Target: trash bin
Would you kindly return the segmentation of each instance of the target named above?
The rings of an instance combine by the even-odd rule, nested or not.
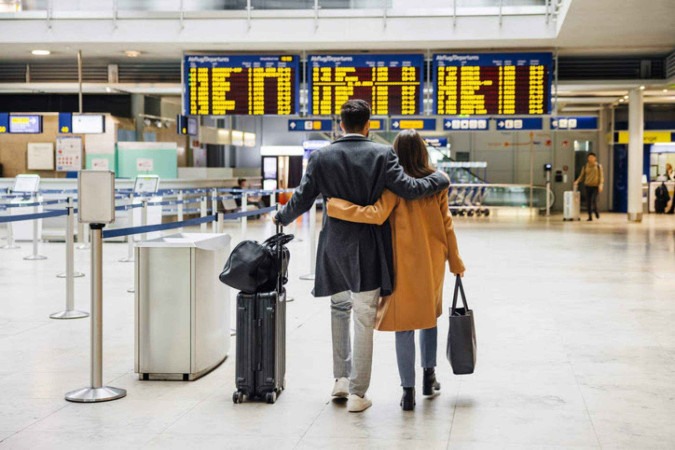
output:
[[[193,380],[204,375],[219,365],[227,357],[230,347],[230,315],[229,288],[220,282],[218,276],[229,253],[231,236],[223,234],[189,233],[179,233],[138,243],[136,248],[135,269],[135,371],[141,379],[180,380]]]

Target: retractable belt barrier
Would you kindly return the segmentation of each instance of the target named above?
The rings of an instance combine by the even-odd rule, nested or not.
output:
[[[116,229],[104,230],[103,235],[104,239],[126,236],[137,234],[142,234],[152,232],[197,225],[208,223],[218,220],[218,214],[210,215],[209,216],[162,224],[133,227],[120,228]],[[234,219],[251,216],[259,215],[275,211],[277,207],[267,207],[256,210],[225,214],[220,214],[223,219]]]
[[[42,219],[52,217],[66,216],[69,213],[65,210],[53,210],[41,213],[37,213],[17,215],[5,216],[0,216],[0,223],[14,222],[32,220]]]

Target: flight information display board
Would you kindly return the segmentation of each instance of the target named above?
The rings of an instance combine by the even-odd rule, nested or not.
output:
[[[313,115],[324,115],[339,114],[342,104],[351,99],[363,99],[371,104],[373,115],[415,115],[423,112],[423,98],[422,91],[424,59],[423,55],[409,54],[411,55],[313,55],[308,58],[308,112]]]
[[[441,115],[534,115],[549,114],[551,107],[552,62],[551,53],[508,53],[504,54],[437,54],[433,55],[432,75],[434,90],[434,113]]]
[[[299,57],[291,55],[280,56],[258,55],[185,55],[184,60],[184,115],[265,115],[287,115],[299,112]]]

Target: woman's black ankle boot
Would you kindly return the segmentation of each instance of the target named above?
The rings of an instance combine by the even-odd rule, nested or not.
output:
[[[423,395],[428,396],[434,395],[441,387],[440,383],[436,379],[435,372],[435,368],[425,368],[423,378]]]
[[[403,395],[401,401],[401,406],[404,411],[410,411],[414,410],[415,404],[415,391],[414,387],[410,388],[403,387]]]

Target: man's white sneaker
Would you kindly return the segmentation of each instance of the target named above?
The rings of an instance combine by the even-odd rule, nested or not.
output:
[[[333,397],[343,398],[347,398],[349,394],[349,379],[345,377],[335,379],[335,384],[332,393]]]
[[[372,406],[372,402],[369,398],[364,395],[364,397],[361,397],[355,394],[350,394],[348,398],[348,402],[347,407],[349,412],[361,412]]]

